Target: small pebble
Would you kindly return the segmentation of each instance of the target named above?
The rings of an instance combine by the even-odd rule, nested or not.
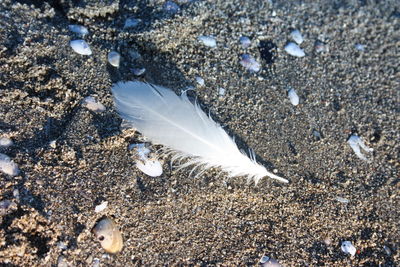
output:
[[[221,87],[218,89],[218,94],[221,98],[222,97],[225,95],[225,89]]]
[[[70,45],[75,52],[82,55],[91,55],[92,53],[92,52],[89,46],[86,42],[87,41],[81,40],[74,40],[70,42]]]
[[[299,97],[294,89],[290,89],[288,92],[288,96],[292,105],[297,106],[299,103]]]
[[[290,35],[291,35],[292,38],[299,46],[304,40],[299,30],[293,30]]]
[[[5,148],[9,147],[13,145],[13,141],[9,138],[5,137],[1,137],[0,140],[0,147],[4,147]]]
[[[356,249],[352,244],[350,241],[343,241],[341,245],[341,249],[344,253],[349,254],[352,256],[354,256],[356,253]]]
[[[274,259],[271,258],[267,256],[264,256],[260,259],[259,264],[260,266],[265,267],[282,267],[282,266],[279,262]]]
[[[103,201],[102,203],[96,206],[95,207],[95,212],[98,213],[99,213],[106,209],[108,205],[108,201]]]
[[[113,66],[118,68],[120,64],[120,58],[121,58],[119,53],[115,51],[111,51],[108,55],[108,62]]]
[[[146,69],[144,68],[133,68],[131,69],[132,73],[136,76],[140,76],[143,75],[146,71]]]
[[[251,45],[251,41],[249,37],[243,36],[239,38],[239,40],[243,48],[247,48]]]
[[[106,252],[111,253],[117,253],[122,250],[123,244],[123,240],[122,235],[115,223],[110,219],[109,218],[105,218],[101,220],[95,225],[95,226],[92,231],[100,243],[102,247]]]
[[[241,56],[240,64],[250,72],[256,72],[260,71],[261,67],[261,64],[256,61],[251,55],[245,54]]]
[[[102,103],[98,102],[97,102],[95,98],[91,96],[87,96],[89,97],[85,97],[83,101],[83,105],[88,109],[95,112],[102,112],[106,110],[105,106]]]
[[[164,11],[171,15],[176,14],[180,10],[179,6],[175,3],[171,1],[168,1],[164,3],[163,7]]]
[[[70,31],[71,31],[80,35],[83,36],[87,35],[89,33],[87,28],[81,25],[69,25],[69,27]]]
[[[304,51],[296,44],[292,42],[289,42],[284,48],[287,53],[293,56],[300,57],[304,57],[305,55]]]
[[[126,19],[124,26],[124,29],[128,28],[132,28],[138,26],[141,21],[140,19],[131,18],[127,18],[129,19]]]
[[[59,255],[57,263],[57,267],[69,267],[69,265],[66,259],[64,258],[66,257],[60,256]]]
[[[356,44],[355,47],[358,51],[364,51],[365,49],[365,45],[360,44]]]
[[[208,47],[215,48],[217,46],[216,41],[216,39],[214,37],[210,36],[200,36],[199,35],[198,40],[201,42],[206,46]]]
[[[100,259],[96,258],[94,258],[92,262],[92,267],[100,267]]]
[[[195,76],[197,77],[195,78],[198,85],[203,86],[204,86],[205,82],[204,79],[199,76]]]
[[[353,150],[356,155],[361,159],[365,161],[369,161],[368,160],[361,152],[361,148],[362,149],[367,152],[372,152],[373,150],[373,149],[366,146],[360,137],[355,135],[352,135],[347,142]]]
[[[14,163],[7,155],[3,154],[0,153],[0,171],[6,174],[11,176],[15,176],[18,175],[19,171],[17,164]]]

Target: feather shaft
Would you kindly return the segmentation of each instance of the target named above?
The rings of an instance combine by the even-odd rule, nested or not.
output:
[[[194,169],[199,168],[203,171],[209,168],[218,167],[227,173],[229,177],[244,176],[258,183],[261,178],[265,176],[287,183],[287,180],[267,171],[265,167],[256,162],[254,151],[250,150],[249,156],[240,151],[232,138],[224,131],[222,127],[205,114],[197,103],[191,103],[184,92],[181,96],[176,95],[172,90],[162,87],[135,81],[137,82],[120,82],[113,86],[112,91],[116,108],[121,117],[126,120],[153,143],[163,145],[167,147],[166,151],[175,153],[172,160],[190,159],[179,167],[184,168],[194,164]]]

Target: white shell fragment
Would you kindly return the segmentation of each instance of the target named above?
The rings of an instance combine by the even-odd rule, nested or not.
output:
[[[89,46],[86,42],[87,41],[81,40],[74,40],[70,42],[70,44],[71,48],[77,53],[83,55],[91,55],[92,53],[92,52]]]
[[[105,106],[101,103],[96,101],[96,100],[94,97],[90,96],[83,98],[83,105],[88,109],[95,112],[102,112],[106,110]]]
[[[249,71],[252,72],[256,72],[260,71],[261,67],[261,64],[256,61],[252,56],[248,54],[245,54],[241,56],[240,64]]]
[[[349,254],[352,256],[354,256],[356,253],[356,249],[352,244],[350,241],[343,241],[341,245],[341,249],[344,253]]]
[[[120,64],[120,58],[121,58],[119,53],[115,51],[111,51],[110,53],[109,51],[108,58],[108,62],[113,66],[118,68]]]
[[[304,51],[296,44],[292,42],[289,42],[284,48],[287,53],[293,56],[300,57],[304,57],[305,55]]]
[[[267,256],[264,256],[260,259],[259,264],[260,266],[265,267],[282,267],[282,266],[278,261]]]
[[[128,28],[132,28],[138,26],[141,21],[140,19],[131,18],[127,18],[129,19],[126,19],[124,26],[124,29]]]
[[[146,69],[144,68],[133,68],[131,69],[132,73],[136,76],[140,76],[143,75],[146,71]]]
[[[87,28],[81,25],[69,25],[69,27],[70,31],[71,31],[82,36],[84,36],[88,34],[89,32]]]
[[[214,37],[210,36],[199,36],[198,39],[201,43],[202,42],[205,46],[213,48],[216,47],[217,43],[216,45],[216,39]]]
[[[137,161],[136,164],[137,168],[143,172],[144,173],[152,177],[157,177],[161,175],[162,173],[163,172],[161,163],[157,160],[154,160],[148,159],[144,161]]]
[[[104,250],[109,253],[117,253],[122,250],[123,244],[123,239],[121,233],[116,225],[112,220],[108,218],[103,218],[105,219],[100,220],[93,229],[92,231],[100,242],[101,245]]]
[[[220,87],[218,90],[218,94],[221,98],[222,97],[225,95],[225,88]]]
[[[197,77],[195,78],[198,85],[203,86],[204,86],[205,82],[203,78],[199,76],[195,76]]]
[[[15,176],[18,175],[19,171],[17,164],[14,163],[7,155],[0,153],[0,171],[6,174],[11,176]]]
[[[368,159],[361,153],[361,149],[362,149],[367,152],[372,152],[373,150],[373,149],[366,146],[360,137],[355,135],[352,135],[347,141],[350,146],[353,150],[356,155],[361,159],[367,161]]]
[[[292,105],[297,106],[299,103],[299,96],[298,96],[296,91],[293,89],[289,89],[288,94],[288,96]]]
[[[342,203],[346,204],[350,202],[348,199],[338,196],[337,195],[336,200]]]
[[[290,35],[291,35],[291,37],[299,46],[304,40],[299,30],[293,30]]]
[[[133,144],[129,146],[129,150],[135,149],[138,156],[139,156],[139,160],[136,160],[136,167],[144,173],[152,177],[156,177],[160,176],[163,172],[161,163],[157,159],[153,159],[149,158],[150,151],[151,150],[144,145],[146,144]]]
[[[164,11],[172,15],[178,12],[179,12],[180,9],[178,5],[172,1],[168,1],[164,3],[163,7]]]
[[[0,140],[0,147],[6,148],[11,146],[13,145],[13,141],[9,138],[5,137],[1,137]]]
[[[108,201],[103,201],[102,203],[96,206],[95,207],[95,212],[97,213],[101,212],[106,209],[108,205]]]
[[[251,45],[251,41],[249,37],[243,36],[239,38],[239,40],[243,48],[247,48]]]
[[[359,51],[364,51],[365,49],[365,45],[361,44],[355,44],[355,48]]]

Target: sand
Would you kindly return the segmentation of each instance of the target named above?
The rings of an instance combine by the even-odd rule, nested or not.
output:
[[[188,266],[233,266],[256,265],[264,254],[286,266],[397,266],[400,262],[399,102],[400,98],[399,57],[399,12],[395,1],[301,1],[176,1],[181,9],[175,14],[168,14],[163,8],[164,1],[94,1],[20,1],[2,0],[0,7],[0,137],[9,137],[14,144],[0,150],[18,165],[20,173],[13,177],[0,172],[0,265],[5,266]],[[143,137],[131,130],[124,129],[113,105],[110,88],[116,81],[136,79],[131,68],[146,67],[146,74],[138,79],[173,88],[177,93],[191,85],[202,107],[235,138],[240,148],[252,147],[263,165],[291,181],[284,184],[265,178],[256,186],[243,178],[228,179],[219,169],[210,170],[200,177],[189,176],[190,170],[171,168],[169,158],[163,158],[164,175],[155,178],[147,176],[135,168],[135,155],[127,149],[129,144],[143,142]],[[113,218],[123,234],[125,248],[116,255],[106,254],[90,230],[104,216]],[[81,24],[88,28],[89,34],[84,37],[94,53],[90,56],[79,55],[70,48],[69,41],[82,38],[68,30],[69,24]],[[358,158],[346,142],[351,135],[361,136],[366,144],[374,149],[369,162]],[[297,28],[305,38],[301,46],[307,56],[299,58],[288,55],[283,48],[291,40],[290,32]],[[239,64],[241,54],[249,54],[262,64],[262,72],[250,73]],[[93,96],[107,108],[104,112],[91,112],[81,103],[86,96]],[[114,50],[121,54],[121,65],[117,69],[107,63],[107,53]],[[212,35],[217,39],[217,48],[209,48],[198,42],[197,36]],[[358,249],[354,256],[341,252],[340,244],[347,239]],[[287,95],[288,88],[295,88],[300,98],[300,104],[293,107]],[[137,28],[123,29],[126,18],[142,19]],[[240,36],[248,36],[253,42],[248,49],[241,48]],[[328,51],[316,52],[316,41],[324,42]],[[94,208],[105,200],[108,208],[97,214]],[[205,86],[199,86],[195,80],[196,75],[205,79]],[[218,96],[219,88],[225,88],[225,96]],[[347,198],[348,203],[338,202],[337,197]]]

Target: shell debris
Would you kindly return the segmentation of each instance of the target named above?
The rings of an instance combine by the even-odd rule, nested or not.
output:
[[[299,46],[304,40],[299,30],[293,30],[290,35],[291,35],[291,37]]]
[[[119,53],[115,51],[111,51],[110,53],[109,51],[108,58],[108,62],[113,66],[118,68],[120,64],[120,61],[121,57]]]
[[[205,82],[203,78],[199,76],[196,76],[195,78],[198,85],[200,86],[204,86]]]
[[[13,145],[13,141],[9,138],[5,137],[1,137],[0,140],[0,147],[6,148],[11,146]]]
[[[239,41],[241,44],[242,48],[247,48],[251,45],[251,41],[249,37],[245,36],[241,36],[243,37],[240,37]]]
[[[288,96],[292,105],[297,106],[299,103],[299,96],[298,96],[296,91],[295,90],[291,88],[288,92]]]
[[[69,30],[73,32],[82,36],[84,36],[88,34],[89,32],[87,28],[85,26],[73,24],[74,25],[69,25]]]
[[[108,201],[103,201],[102,203],[96,206],[95,207],[95,212],[98,213],[99,213],[106,209],[108,205]]]
[[[74,40],[70,42],[71,49],[72,48],[76,53],[83,55],[91,55],[92,53],[92,49],[91,51],[90,47],[86,41],[82,40]]]
[[[267,256],[263,256],[259,261],[259,266],[264,267],[282,267],[282,266],[278,261]]]
[[[83,98],[83,105],[88,109],[95,112],[102,112],[106,110],[106,107],[101,103],[97,101],[96,100],[94,97],[90,96]]]
[[[252,56],[248,54],[245,54],[241,56],[240,64],[250,72],[256,72],[260,71],[261,68],[261,64],[256,61]]]
[[[121,251],[123,247],[123,239],[122,235],[114,221],[108,218],[104,218],[97,222],[97,223],[92,230],[93,234],[94,234],[104,250],[109,253],[115,254]]]
[[[154,158],[150,158],[149,156],[150,152],[151,152],[149,148],[147,148],[145,144],[141,143],[143,144],[132,144],[129,146],[129,150],[135,150],[136,154],[140,157],[139,158],[136,162],[136,166],[139,170],[148,175],[152,177],[156,177],[160,176],[163,172],[162,165],[160,161]]]
[[[0,171],[6,174],[11,176],[15,176],[18,175],[19,171],[17,164],[12,161],[7,155],[0,153]]]
[[[198,40],[201,42],[206,46],[208,47],[215,48],[217,46],[216,39],[214,37],[210,36],[200,36],[199,35]]]
[[[344,253],[349,254],[352,256],[354,256],[356,253],[356,249],[350,241],[343,241],[341,245],[341,249]]]
[[[146,69],[144,68],[133,68],[131,69],[132,73],[136,76],[140,76],[143,75],[146,71]]]
[[[365,145],[363,141],[359,136],[353,135],[347,141],[350,146],[353,150],[356,155],[361,159],[365,161],[369,161],[368,160],[363,153],[362,155],[361,149],[362,149],[368,153],[373,151],[373,149]]]
[[[296,44],[292,42],[289,42],[284,48],[286,52],[290,55],[298,57],[303,57],[305,56],[305,52]]]

